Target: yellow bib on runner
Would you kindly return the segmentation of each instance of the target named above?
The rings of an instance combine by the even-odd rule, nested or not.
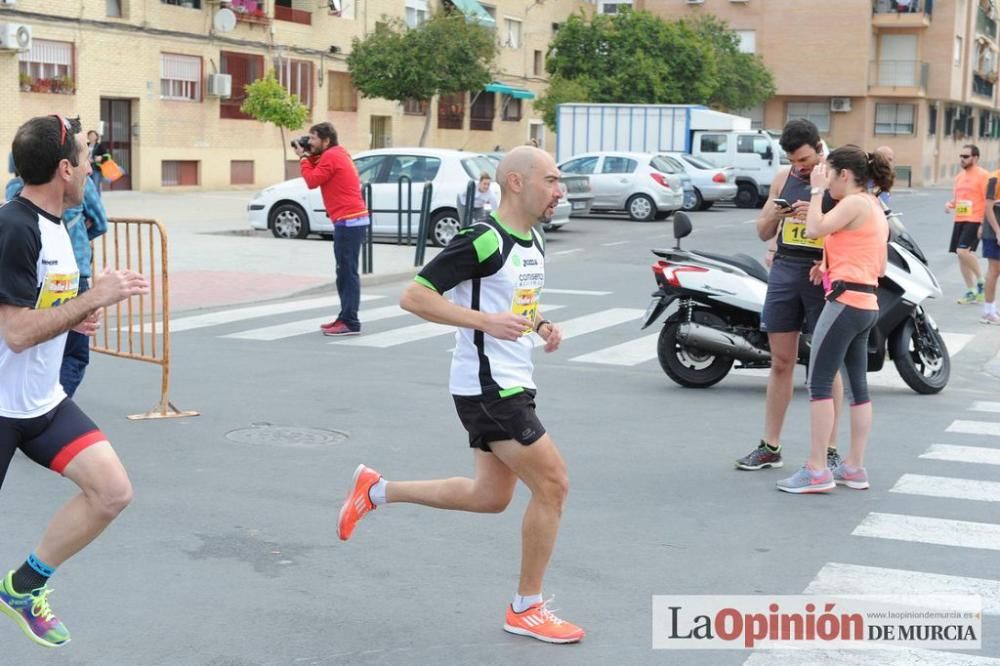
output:
[[[806,227],[805,223],[793,221],[793,218],[785,218],[782,227],[782,242],[784,245],[810,248],[823,248],[823,239],[811,239],[806,237]]]

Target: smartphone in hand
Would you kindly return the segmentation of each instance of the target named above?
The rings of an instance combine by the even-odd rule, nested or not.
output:
[[[791,204],[787,200],[779,198],[774,199],[774,204],[779,208],[783,210],[791,210],[792,208]]]

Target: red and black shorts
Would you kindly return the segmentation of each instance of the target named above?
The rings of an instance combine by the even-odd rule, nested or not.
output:
[[[521,392],[508,397],[466,396],[453,395],[457,412],[463,425],[469,434],[470,447],[479,449],[491,453],[490,442],[514,440],[525,446],[532,444],[543,436],[546,431],[536,415],[534,399],[536,392],[530,389],[526,389]]]
[[[49,412],[40,416],[25,419],[0,417],[0,483],[1,487],[13,454],[18,449],[35,462],[61,474],[76,455],[91,445],[107,439],[88,416],[71,399],[66,398]]]

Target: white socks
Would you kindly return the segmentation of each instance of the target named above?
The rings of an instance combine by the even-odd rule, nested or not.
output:
[[[515,593],[512,605],[513,611],[516,613],[522,613],[534,604],[542,602],[542,594],[523,596]]]
[[[997,314],[996,302],[984,302],[983,309],[983,315],[986,316],[993,314]]]
[[[386,487],[387,483],[384,478],[380,478],[369,490],[369,498],[374,505],[378,506],[386,503]]]

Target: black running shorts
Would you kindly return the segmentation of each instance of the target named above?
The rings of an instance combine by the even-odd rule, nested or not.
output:
[[[957,249],[966,249],[975,252],[979,244],[979,240],[978,235],[981,224],[973,222],[954,222],[953,231],[949,247],[949,252],[955,253]]]
[[[532,444],[546,433],[536,414],[534,397],[537,392],[526,389],[521,392],[505,398],[478,396],[453,396],[459,418],[469,434],[470,447],[490,452],[490,442],[514,440],[526,446]]]
[[[35,462],[61,474],[76,455],[91,445],[107,439],[88,416],[71,399],[66,398],[49,412],[37,417],[23,419],[0,417],[0,487],[17,448]]]

